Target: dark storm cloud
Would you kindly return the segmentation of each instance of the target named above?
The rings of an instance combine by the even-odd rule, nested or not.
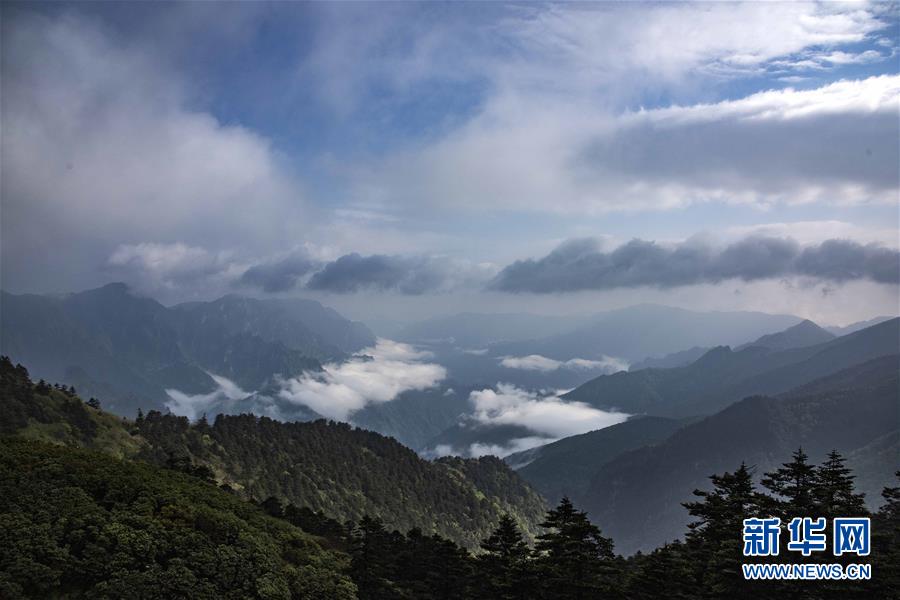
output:
[[[338,258],[313,275],[307,284],[308,289],[342,294],[369,291],[397,292],[408,295],[419,295],[431,292],[446,291],[462,288],[481,287],[497,271],[489,266],[472,264],[466,261],[437,256],[363,255],[352,253]]]
[[[900,279],[900,253],[896,250],[872,244],[864,245],[848,240],[827,240],[819,245],[803,248],[793,240],[773,237],[751,236],[723,248],[718,248],[693,239],[674,246],[663,246],[656,243],[635,239],[610,252],[602,252],[594,240],[584,239],[566,241],[543,258],[520,260],[504,268],[489,285],[491,289],[510,292],[548,293],[650,286],[663,288],[706,283],[717,283],[728,279],[757,280],[791,276],[800,276],[837,282],[866,279],[881,283],[897,284]]]
[[[302,277],[316,269],[320,265],[303,253],[296,253],[277,261],[255,265],[246,270],[240,278],[240,284],[244,286],[256,287],[266,292],[284,292],[295,288]]]

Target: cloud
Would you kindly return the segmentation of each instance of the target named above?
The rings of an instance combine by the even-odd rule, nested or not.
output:
[[[471,392],[469,399],[474,408],[472,416],[475,421],[483,425],[516,425],[525,427],[540,437],[556,439],[607,427],[625,420],[629,416],[623,413],[602,411],[582,402],[567,402],[554,395],[544,396],[518,388],[508,384],[499,384],[496,389],[485,389]]]
[[[511,454],[533,448],[550,443],[555,440],[544,437],[536,436],[528,436],[530,437],[514,438],[505,444],[477,443],[471,444],[468,449],[468,456],[473,457],[477,457],[491,455],[502,458]]]
[[[157,53],[117,36],[97,22],[64,10],[52,18],[20,9],[3,20],[3,262],[4,284],[19,287],[45,287],[48,280],[61,289],[80,289],[88,278],[99,284],[110,253],[118,267],[131,264],[152,275],[157,272],[138,254],[174,255],[187,249],[205,248],[214,257],[239,245],[248,254],[269,254],[277,250],[277,240],[287,239],[307,210],[299,183],[286,171],[266,138],[241,126],[222,123],[209,113],[196,108],[195,97]],[[52,257],[45,269],[33,269],[37,257]]]
[[[492,289],[509,292],[550,293],[649,286],[663,288],[721,282],[729,279],[756,280],[795,276],[838,282],[865,279],[880,283],[895,284],[900,280],[900,254],[897,250],[873,244],[863,245],[853,241],[833,239],[804,248],[791,239],[759,236],[750,236],[719,249],[696,237],[671,246],[635,239],[609,252],[603,252],[595,241],[590,239],[573,240],[563,243],[543,258],[517,261],[503,269],[490,285]]]
[[[289,291],[297,287],[302,277],[310,273],[320,266],[319,262],[314,259],[304,250],[297,250],[279,259],[254,265],[249,268],[241,275],[239,283],[245,286],[255,287],[264,291],[272,293]]]
[[[571,71],[572,79],[582,85],[590,85],[590,81],[621,80],[627,86],[629,76],[638,80],[654,79],[671,82],[692,74],[723,78],[756,75],[765,70],[784,68],[806,59],[812,48],[828,48],[862,42],[870,35],[888,26],[891,17],[876,6],[817,3],[762,5],[752,3],[643,5],[630,7],[593,5],[550,5],[534,7],[507,21],[507,30],[525,54],[523,59],[533,66],[519,68],[532,77],[552,78],[552,69],[560,70]]]
[[[142,282],[144,286],[154,288],[167,287],[171,288],[186,285],[209,284],[215,279],[225,280],[235,275],[234,271],[235,267],[229,254],[225,252],[213,253],[203,248],[187,245],[181,242],[168,244],[153,243],[125,244],[119,245],[107,259],[107,268],[113,272],[125,274],[127,279],[136,279]]]
[[[428,389],[436,385],[446,377],[446,370],[439,365],[422,361],[430,357],[430,353],[418,351],[412,346],[380,338],[375,347],[363,350],[360,354],[343,363],[332,363],[323,365],[323,373],[305,375],[283,381],[278,397],[291,403],[304,405],[322,415],[332,419],[346,421],[356,411],[371,403],[383,403],[391,401],[404,391]]]
[[[224,377],[209,373],[219,388],[210,393],[193,395],[182,392],[176,389],[167,389],[166,392],[170,399],[165,405],[174,414],[188,417],[189,419],[194,420],[208,411],[217,410],[223,402],[232,401],[241,401],[252,394],[244,391],[234,382]]]
[[[809,90],[782,89],[757,93],[737,100],[616,113],[585,99],[498,95],[491,99],[480,114],[450,134],[414,151],[396,153],[357,173],[358,194],[386,194],[408,207],[419,208],[424,198],[432,206],[454,211],[517,211],[583,215],[676,209],[706,203],[767,207],[817,203],[838,206],[874,203],[889,206],[896,201],[899,125],[896,114],[900,98],[900,76],[890,75],[855,81],[841,81]]]
[[[628,363],[615,357],[603,356],[601,360],[592,360],[581,358],[575,358],[565,361],[556,360],[536,354],[521,357],[507,356],[501,358],[500,363],[503,367],[514,369],[533,370],[545,372],[554,371],[559,369],[580,370],[602,370],[606,373],[613,373],[628,370]]]
[[[343,256],[328,264],[320,271],[314,274],[307,285],[308,289],[342,294],[363,291],[395,291],[403,294],[414,295],[450,289],[486,280],[493,272],[492,267],[439,257],[380,255],[362,256],[356,253]]]

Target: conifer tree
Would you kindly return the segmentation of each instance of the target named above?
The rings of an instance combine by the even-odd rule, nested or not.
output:
[[[783,521],[796,517],[814,516],[815,510],[814,488],[816,481],[816,468],[808,462],[808,456],[800,447],[792,456],[792,461],[784,464],[774,472],[766,473],[761,481],[762,485],[778,496],[772,503],[771,510],[773,514],[781,517]]]
[[[845,466],[845,459],[836,450],[832,450],[823,464],[817,468],[815,472],[813,497],[816,504],[817,514],[830,519],[836,517],[843,517],[864,516],[868,514],[864,500],[865,494],[854,492],[854,476],[849,468]]]
[[[390,549],[389,536],[381,520],[364,515],[353,532],[353,539],[351,569],[351,575],[359,587],[359,599],[383,600],[395,597],[391,580],[390,560],[392,555]]]
[[[528,563],[530,550],[511,515],[503,514],[497,527],[490,536],[481,542],[481,547],[485,552],[479,558],[479,566],[481,570],[483,596],[487,598],[508,599],[526,598],[530,587]]]
[[[706,595],[711,597],[750,598],[752,590],[744,580],[740,566],[743,561],[741,533],[744,519],[762,516],[761,497],[754,489],[751,471],[743,462],[735,472],[711,476],[713,491],[694,490],[694,495],[702,500],[684,503],[690,515],[698,519],[688,525],[689,530],[687,537],[689,559],[695,568],[700,586]]]
[[[613,589],[614,564],[613,543],[611,539],[603,537],[599,528],[589,521],[586,513],[576,509],[568,498],[564,497],[556,508],[548,511],[545,521],[540,525],[549,531],[537,537],[536,551],[539,556],[540,574],[546,591],[554,598],[595,598],[610,594]]]
[[[885,502],[872,519],[872,541],[873,545],[872,556],[874,563],[872,580],[879,594],[873,597],[880,597],[887,598],[900,596],[900,486],[896,487],[885,487],[881,494]],[[900,470],[894,474],[900,481]]]

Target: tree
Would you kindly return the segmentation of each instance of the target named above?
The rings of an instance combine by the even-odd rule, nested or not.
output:
[[[480,545],[485,552],[479,558],[479,565],[484,579],[485,597],[503,599],[526,598],[530,587],[529,566],[528,562],[530,550],[513,518],[508,514],[504,514],[490,536],[482,541]]]
[[[352,559],[351,564],[351,575],[359,588],[359,598],[377,600],[392,598],[396,597],[392,582],[391,562],[392,554],[390,547],[389,535],[380,519],[365,515],[353,531],[352,536],[353,542],[351,550]]]
[[[900,486],[896,487],[885,487],[881,494],[885,502],[872,519],[872,541],[873,545],[872,556],[875,563],[873,567],[873,582],[879,593],[872,597],[894,598],[900,589]],[[900,480],[900,470],[894,474]]]
[[[774,515],[781,517],[783,521],[796,517],[815,516],[815,501],[813,492],[816,481],[816,468],[808,462],[808,456],[800,447],[792,456],[792,461],[784,464],[774,472],[766,473],[761,481],[762,485],[779,496],[772,503],[771,509]]]
[[[765,502],[754,489],[751,470],[743,462],[735,472],[709,476],[713,486],[713,491],[694,490],[694,494],[700,501],[684,503],[690,515],[698,519],[688,525],[687,548],[689,559],[693,565],[702,589],[711,597],[748,598],[754,596],[753,587],[744,581],[740,565],[743,561],[741,532],[744,518],[764,516],[762,506]]]
[[[866,494],[854,492],[854,477],[850,468],[845,466],[845,458],[835,450],[831,450],[825,462],[815,470],[813,498],[817,506],[817,514],[828,518],[841,517],[864,516],[868,514],[864,499]]]
[[[91,397],[86,403],[88,406],[96,410],[100,410],[101,408],[101,404],[99,400],[93,397]]]
[[[595,598],[610,592],[613,588],[614,557],[612,540],[602,536],[600,529],[589,521],[585,512],[576,510],[568,498],[564,497],[556,508],[549,510],[541,527],[549,530],[537,538],[536,551],[539,557],[539,566],[545,591],[555,598]]]

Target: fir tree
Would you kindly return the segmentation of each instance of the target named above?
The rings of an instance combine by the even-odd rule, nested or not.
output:
[[[762,485],[778,496],[772,503],[771,509],[774,514],[781,517],[783,521],[796,517],[815,516],[815,501],[813,491],[816,481],[816,468],[808,462],[808,456],[800,447],[792,456],[792,461],[784,464],[774,472],[766,473],[761,481]]]
[[[478,558],[485,591],[484,597],[502,599],[526,598],[530,587],[529,566],[528,562],[530,550],[512,517],[504,513],[497,527],[490,536],[482,541],[481,547],[485,552]]]
[[[389,539],[389,535],[380,519],[365,515],[353,532],[351,575],[359,587],[359,598],[363,599],[380,600],[396,597],[391,580],[391,572],[390,561],[392,557]]]
[[[854,476],[849,468],[845,466],[845,460],[841,454],[833,450],[822,465],[816,469],[814,480],[814,492],[813,497],[817,507],[817,514],[830,519],[838,517],[864,516],[868,514],[864,500],[865,494],[854,492]]]
[[[576,509],[568,498],[564,497],[556,508],[550,510],[541,526],[550,531],[537,537],[536,551],[539,556],[542,581],[548,594],[554,598],[597,598],[611,592],[614,586],[612,581],[614,564],[613,543],[611,539],[603,537],[599,528],[589,521],[586,513]]]
[[[700,501],[684,503],[690,515],[698,519],[688,525],[689,530],[687,537],[689,559],[696,570],[698,580],[706,595],[713,597],[748,598],[753,596],[751,587],[744,581],[740,565],[743,561],[741,533],[744,519],[762,516],[761,497],[754,490],[751,471],[743,462],[735,472],[710,476],[713,487],[712,491],[695,490],[694,494]]]

